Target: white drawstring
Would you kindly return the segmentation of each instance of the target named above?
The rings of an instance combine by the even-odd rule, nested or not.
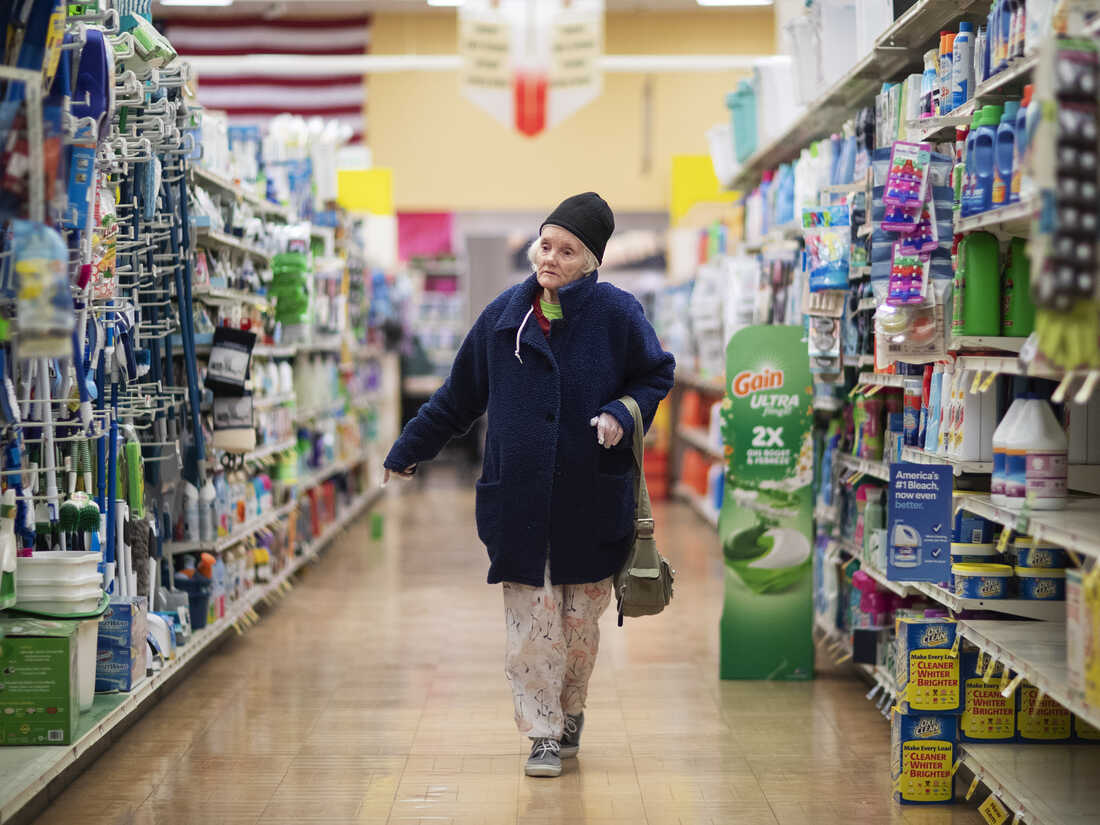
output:
[[[520,353],[520,340],[525,326],[534,311],[534,306],[532,306],[527,313],[517,332],[515,350],[514,354],[517,359],[522,365],[523,363]]]

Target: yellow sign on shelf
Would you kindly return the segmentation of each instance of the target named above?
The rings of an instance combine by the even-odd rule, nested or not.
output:
[[[362,170],[358,169],[338,170],[338,201],[341,206],[352,212],[382,215],[394,215],[394,207],[392,169],[383,167]]]

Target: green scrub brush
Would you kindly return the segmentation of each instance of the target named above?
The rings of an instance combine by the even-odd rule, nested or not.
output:
[[[67,497],[59,509],[59,529],[63,539],[63,548],[70,550],[75,549],[78,543],[75,533],[79,520],[79,507],[73,503],[72,497],[75,491],[75,484],[76,474],[72,466],[71,456],[65,456],[64,465],[68,482]]]

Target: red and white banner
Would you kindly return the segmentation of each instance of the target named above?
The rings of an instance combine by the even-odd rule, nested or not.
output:
[[[461,84],[464,95],[505,125],[531,138],[562,121],[602,94],[602,72],[599,65],[603,50],[604,0],[467,0],[459,9],[459,53],[462,60]]]
[[[226,111],[233,125],[265,125],[278,114],[288,113],[307,118],[318,117],[343,123],[353,130],[353,141],[362,140],[365,125],[366,89],[363,74],[313,75],[296,76],[255,74],[245,75],[200,71],[198,77],[198,99],[205,107]],[[166,20],[164,30],[181,57],[221,57],[260,54],[318,55],[360,55],[368,53],[370,40],[370,18],[365,16],[355,17],[301,19],[211,16],[206,18],[189,17]]]

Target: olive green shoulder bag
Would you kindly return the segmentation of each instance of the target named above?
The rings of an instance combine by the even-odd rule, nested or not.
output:
[[[622,625],[624,617],[636,617],[660,613],[669,603],[673,594],[673,581],[675,572],[658,551],[654,537],[654,524],[644,471],[644,426],[637,402],[629,395],[619,399],[634,418],[633,453],[635,465],[635,495],[636,509],[634,539],[625,564],[615,578],[615,591],[618,608],[618,625]]]

